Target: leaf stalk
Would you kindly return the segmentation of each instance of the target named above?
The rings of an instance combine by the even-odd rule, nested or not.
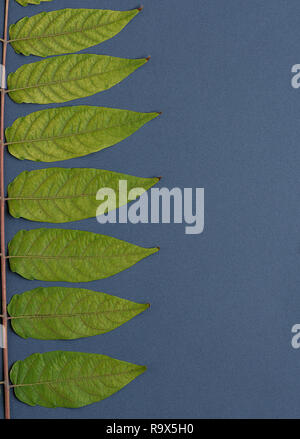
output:
[[[2,382],[4,386],[4,397],[5,419],[10,419],[10,385],[9,378],[8,357],[7,334],[8,319],[7,312],[6,271],[6,259],[5,254],[6,250],[5,237],[5,193],[4,170],[4,153],[5,149],[4,145],[5,141],[4,124],[5,100],[6,89],[1,88],[0,119],[0,174],[1,172],[0,181],[0,213],[1,235],[0,243],[1,259],[1,276],[2,298],[2,313],[3,335],[3,367],[4,381]],[[9,0],[5,0],[4,29],[2,43],[2,63],[5,73],[8,39],[8,22]]]

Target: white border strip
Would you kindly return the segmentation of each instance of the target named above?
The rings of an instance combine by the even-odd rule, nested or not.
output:
[[[1,89],[5,89],[7,88],[6,79],[6,70],[4,65],[0,64],[0,81]]]
[[[1,323],[0,328],[0,348],[4,349],[6,346],[5,347],[6,341],[6,332],[4,327]]]

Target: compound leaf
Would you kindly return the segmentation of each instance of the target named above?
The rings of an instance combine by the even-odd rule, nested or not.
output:
[[[101,203],[96,199],[97,191],[103,188],[108,188],[114,191],[116,199],[116,205],[107,210],[107,212],[123,205],[127,204],[127,192],[134,188],[140,188],[146,191],[160,180],[157,178],[141,178],[104,170],[80,168],[51,168],[42,170],[24,171],[8,186],[8,201],[9,211],[12,216],[18,218],[22,217],[29,220],[43,222],[62,223],[84,219],[96,216],[97,209]],[[119,183],[121,180],[127,184],[127,191],[121,190],[121,198],[119,192]]]
[[[41,354],[37,353],[29,356],[25,360],[14,363],[10,373],[10,377],[16,397],[21,401],[31,406],[38,405],[51,408],[59,407],[78,408],[107,398],[121,389],[146,370],[146,367],[114,359],[104,355],[74,352],[54,351]]]
[[[25,17],[16,23],[10,26],[10,43],[16,52],[26,55],[36,55],[42,57],[78,52],[79,51],[103,42],[111,38],[120,32],[140,11],[140,9],[136,9],[129,11],[118,11],[95,9],[65,9],[51,12],[45,12],[29,17]]]
[[[99,151],[116,144],[131,135],[148,122],[157,117],[160,113],[141,113],[132,111],[90,106],[71,106],[38,111],[17,119],[12,126],[6,129],[6,136],[9,153],[20,159],[49,162],[59,161],[82,156]]]
[[[16,0],[17,2],[18,3],[23,6],[28,6],[29,4],[36,5],[40,4],[42,2],[49,2],[53,0]]]
[[[10,269],[27,279],[35,279],[45,281],[86,282],[108,277],[118,273],[130,267],[146,257],[157,252],[160,248],[143,248],[112,237],[95,233],[77,230],[49,229],[42,228],[28,231],[20,230],[8,244]]]
[[[9,74],[7,81],[9,95],[14,102],[21,103],[28,103],[45,104],[66,102],[80,98],[90,96],[101,91],[106,90],[119,83],[137,69],[146,63],[149,60],[145,58],[139,59],[125,59],[103,55],[85,54],[72,54],[51,58],[37,62],[24,65],[15,72]]]
[[[103,334],[113,330],[147,309],[150,305],[136,303],[103,293],[79,288],[50,287],[45,289],[41,287],[23,293],[19,295],[14,295],[8,307],[8,311],[11,318],[11,323],[14,330],[18,335],[24,338],[30,337],[43,340],[73,339]]]

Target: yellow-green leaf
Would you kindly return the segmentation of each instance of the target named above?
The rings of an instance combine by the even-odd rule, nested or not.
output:
[[[112,237],[95,233],[77,230],[49,229],[42,228],[28,231],[20,230],[8,244],[10,269],[27,279],[34,279],[46,281],[86,282],[104,278],[114,275],[132,266],[144,258],[157,252],[160,248],[143,248]]]
[[[16,397],[21,401],[31,406],[38,405],[51,408],[59,407],[78,408],[107,398],[121,389],[146,370],[146,366],[141,366],[114,359],[104,355],[74,352],[55,351],[42,354],[37,353],[29,356],[24,360],[15,362],[9,374]]]
[[[108,188],[114,191],[116,199],[115,209],[127,203],[127,194],[122,194],[125,198],[119,198],[119,183],[121,180],[127,184],[127,191],[137,188],[141,188],[146,191],[160,180],[157,178],[141,178],[137,177],[105,170],[78,168],[49,168],[47,169],[28,171],[23,171],[8,187],[8,201],[9,211],[12,216],[18,218],[22,217],[29,220],[43,222],[62,223],[96,217],[96,212],[101,202],[95,198],[99,189]],[[114,206],[109,210],[114,210]]]
[[[67,102],[76,99],[93,95],[94,94],[106,90],[119,83],[137,69],[146,63],[148,59],[125,59],[103,55],[85,54],[66,55],[52,58],[41,61],[24,65],[15,72],[9,74],[7,81],[9,97],[17,103],[30,103],[43,104]]]
[[[88,106],[72,106],[68,107],[55,108],[38,111],[17,119],[6,131],[6,139],[9,152],[20,160],[24,159],[36,161],[51,162],[69,159],[86,155],[114,145],[131,135],[148,122],[157,117],[159,113],[142,113],[126,110]]]
[[[36,5],[40,4],[42,2],[49,2],[53,0],[16,0],[17,2],[18,3],[23,6],[28,6],[29,4]]]
[[[40,287],[20,294],[14,295],[8,306],[8,310],[13,330],[20,336],[24,338],[33,338],[45,340],[74,339],[106,333],[115,329],[147,309],[150,305],[136,303],[107,294],[80,288],[51,287],[47,288]]]
[[[24,17],[15,24],[11,25],[9,31],[10,39],[10,43],[17,53],[21,53],[25,55],[35,55],[44,57],[69,53],[73,53],[101,43],[111,38],[117,34],[139,13],[140,9],[136,9],[128,11],[119,11],[95,9],[63,9],[57,11],[45,12],[29,17]]]

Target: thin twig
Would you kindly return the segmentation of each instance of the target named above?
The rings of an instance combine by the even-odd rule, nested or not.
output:
[[[7,328],[8,324],[7,313],[6,275],[6,260],[5,255],[6,251],[5,236],[5,192],[4,169],[4,152],[5,148],[4,145],[5,141],[4,126],[5,94],[5,89],[1,88],[1,103],[0,107],[1,111],[0,122],[0,168],[1,172],[0,183],[0,194],[1,198],[0,203],[1,240],[0,246],[1,256],[1,274],[2,296],[2,310],[3,318],[2,316],[3,330],[3,344],[4,346],[3,351],[4,393],[5,415],[5,419],[10,419],[10,384],[9,379],[8,358],[7,335]],[[4,75],[6,65],[8,30],[8,20],[9,0],[5,0],[4,30],[2,44],[2,64],[4,68]]]

